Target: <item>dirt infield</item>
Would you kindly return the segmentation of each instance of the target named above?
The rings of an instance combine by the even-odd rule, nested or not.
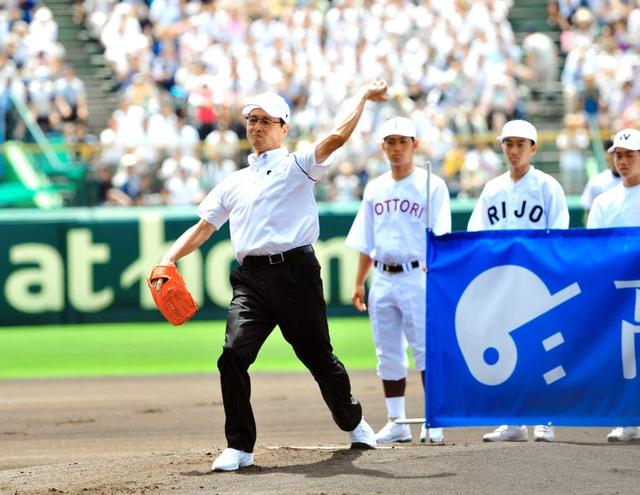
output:
[[[305,373],[282,374],[256,374],[253,378],[253,402],[258,424],[258,443],[255,454],[256,466],[233,473],[213,473],[209,470],[212,459],[224,448],[223,415],[217,376],[201,376],[23,381],[0,381],[0,495],[59,494],[71,495],[112,494],[393,494],[415,493],[478,494],[517,493],[521,495],[545,493],[570,494],[640,494],[640,444],[606,444],[606,428],[558,428],[556,444],[526,443],[482,444],[481,435],[486,429],[446,429],[444,446],[413,443],[364,452],[349,450],[345,434],[335,427],[312,379]],[[351,373],[354,393],[363,403],[367,419],[376,428],[383,424],[385,414],[380,385],[373,372]],[[409,415],[422,415],[417,379],[412,375],[409,392]]]

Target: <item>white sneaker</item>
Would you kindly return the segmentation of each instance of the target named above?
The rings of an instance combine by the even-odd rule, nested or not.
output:
[[[539,442],[552,442],[555,440],[555,436],[554,427],[549,425],[538,425],[534,427],[533,433],[534,441]]]
[[[349,432],[348,433],[352,449],[375,449],[377,445],[375,433],[368,423],[362,418],[360,422],[353,431]]]
[[[617,427],[610,432],[607,437],[607,442],[626,442],[640,439],[640,427]]]
[[[254,458],[253,453],[249,453],[239,450],[231,448],[225,448],[219,456],[214,461],[211,467],[212,471],[233,471],[245,467],[250,466],[254,464]]]
[[[444,435],[443,428],[433,428],[427,429],[424,423],[421,428],[420,437],[420,442],[426,442],[428,436],[429,440],[429,443],[440,443],[444,442]]]
[[[382,429],[375,434],[375,439],[378,444],[401,443],[411,442],[412,438],[411,430],[408,424],[396,424],[393,420],[389,420]]]
[[[483,441],[486,442],[515,441],[527,441],[528,437],[528,432],[526,426],[503,425],[496,428],[493,432],[483,435]]]

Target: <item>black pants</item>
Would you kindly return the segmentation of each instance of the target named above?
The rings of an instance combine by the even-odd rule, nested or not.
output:
[[[233,272],[230,278],[233,289],[233,295],[228,316],[223,351],[218,361],[225,414],[225,433],[229,447],[252,453],[256,439],[256,425],[250,402],[251,385],[248,368],[255,360],[260,348],[276,325],[280,327],[284,337],[293,348],[297,356],[313,375],[338,427],[345,431],[352,431],[361,420],[362,410],[359,402],[352,397],[349,377],[343,365],[333,353],[328,328],[319,263],[312,252],[289,261],[274,265],[242,265]]]

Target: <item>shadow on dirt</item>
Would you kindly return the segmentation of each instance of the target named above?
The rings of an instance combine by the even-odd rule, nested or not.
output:
[[[223,475],[252,476],[277,473],[298,474],[310,478],[321,478],[345,475],[356,475],[389,479],[419,479],[456,477],[456,472],[447,472],[419,475],[403,475],[394,473],[391,464],[385,463],[387,467],[391,466],[391,469],[381,470],[359,467],[354,463],[367,451],[352,449],[345,449],[332,452],[329,457],[313,462],[304,462],[296,464],[278,465],[255,465],[229,473],[204,472],[198,471],[183,472],[182,476],[207,476],[211,475],[218,476]]]

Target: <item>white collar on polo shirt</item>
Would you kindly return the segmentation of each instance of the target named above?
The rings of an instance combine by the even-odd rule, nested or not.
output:
[[[269,161],[280,158],[288,153],[287,147],[282,147],[270,150],[264,152],[259,155],[254,152],[248,156],[247,161],[250,167],[255,167],[260,168],[261,166]]]

